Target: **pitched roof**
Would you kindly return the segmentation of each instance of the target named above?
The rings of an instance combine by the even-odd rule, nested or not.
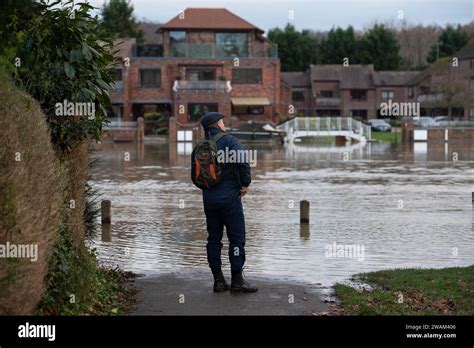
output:
[[[157,26],[158,28],[162,25],[158,23],[146,22],[140,22],[139,25],[140,29],[144,32],[144,39],[145,43],[150,44],[162,44],[162,35],[157,33]]]
[[[311,83],[309,78],[309,74],[306,72],[281,72],[281,80],[286,83],[291,87],[310,87]]]
[[[310,65],[311,73],[311,81],[340,81],[342,89],[370,89],[374,87],[372,76],[374,69],[373,65],[355,65],[345,66],[337,64],[337,65]]]
[[[158,29],[160,31],[164,29],[166,30],[189,29],[211,29],[234,30],[256,30],[263,33],[263,30],[262,30],[224,8],[187,8],[184,12],[184,18],[180,18],[179,14]]]
[[[422,81],[427,77],[431,75],[443,75],[448,73],[450,69],[451,66],[450,61],[450,57],[442,57],[444,58],[440,58],[431,64],[425,69],[419,72],[418,73],[410,82],[410,84],[417,84]]]
[[[373,71],[373,79],[374,85],[379,86],[404,86],[409,85],[411,80],[415,78],[419,73],[416,71]]]
[[[127,57],[131,56],[132,50],[132,46],[136,44],[136,39],[134,38],[122,38],[120,39],[116,39],[114,42],[114,48],[118,50],[118,51],[115,56],[120,58]]]
[[[453,55],[455,57],[460,58],[458,59],[474,58],[474,38],[470,40],[466,45]]]

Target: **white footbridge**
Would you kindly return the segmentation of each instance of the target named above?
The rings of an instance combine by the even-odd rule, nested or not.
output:
[[[295,117],[275,127],[280,131],[285,131],[286,134],[285,139],[286,142],[293,143],[297,139],[312,137],[317,137],[340,136],[355,140],[361,143],[365,143],[366,141],[371,139],[371,127],[361,122],[350,117]]]

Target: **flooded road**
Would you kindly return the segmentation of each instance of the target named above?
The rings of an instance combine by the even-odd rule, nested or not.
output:
[[[329,286],[338,281],[342,281],[354,273],[400,267],[435,267],[462,266],[474,264],[474,234],[472,230],[472,215],[471,194],[474,190],[474,159],[471,152],[459,152],[458,161],[453,162],[447,152],[427,152],[421,145],[412,152],[404,152],[399,146],[386,143],[372,143],[362,147],[356,146],[344,148],[295,145],[291,146],[268,146],[245,145],[258,150],[258,162],[252,173],[253,181],[250,192],[243,201],[246,218],[247,240],[247,259],[245,272],[250,275]],[[112,200],[112,229],[96,236],[94,243],[102,262],[135,272],[149,274],[207,268],[205,243],[207,235],[200,190],[191,183],[189,148],[160,144],[116,144],[102,146],[92,155],[99,160],[93,168],[92,185],[102,193],[103,198]],[[310,202],[310,231],[299,228],[299,202],[304,199]],[[332,252],[341,246],[357,246],[357,255]],[[223,266],[228,267],[226,238],[224,238]]]

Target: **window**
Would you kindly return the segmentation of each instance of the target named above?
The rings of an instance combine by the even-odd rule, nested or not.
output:
[[[407,90],[407,94],[408,98],[413,98],[414,96],[414,91],[413,87],[408,87]]]
[[[186,32],[184,31],[170,31],[169,33],[170,47],[170,53],[172,57],[185,57],[186,55]]]
[[[304,101],[305,99],[304,92],[302,91],[292,91],[292,100],[295,101]]]
[[[386,91],[382,91],[382,98],[385,99],[393,99],[394,97],[394,91],[392,90],[384,90]]]
[[[116,118],[120,119],[122,118],[123,110],[123,105],[121,104],[112,104],[112,106],[107,108],[106,109],[107,113],[107,117],[112,118]]]
[[[358,101],[366,101],[367,99],[367,90],[351,90],[351,100]]]
[[[141,70],[140,71],[140,83],[141,87],[148,88],[159,88],[161,85],[161,70],[159,69],[143,69]]]
[[[326,90],[322,90],[321,92],[320,90],[320,94],[321,98],[333,98],[333,91]]]
[[[122,79],[122,69],[118,68],[117,69],[113,69],[112,73],[112,77],[114,81],[121,81]]]
[[[240,69],[233,69],[232,74],[232,82],[236,84],[258,84],[262,83],[262,69],[258,68],[242,68]]]
[[[471,59],[470,61],[470,65],[471,75],[474,75],[474,59]]]
[[[210,112],[217,112],[218,110],[218,104],[216,103],[188,103],[188,117],[190,121],[198,121],[205,113]]]
[[[473,90],[474,90],[474,78],[471,78],[470,81],[470,89]]]
[[[232,33],[216,33],[216,39],[215,37],[216,47],[216,55],[219,57],[248,57],[248,37],[247,33]]]
[[[204,81],[215,80],[215,69],[213,68],[187,68],[186,71],[186,80],[193,81]]]
[[[470,120],[473,121],[474,121],[474,108],[470,108]]]
[[[264,113],[264,106],[235,106],[234,109],[234,113],[237,115],[259,115]]]

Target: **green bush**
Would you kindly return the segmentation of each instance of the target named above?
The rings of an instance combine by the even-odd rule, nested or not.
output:
[[[13,63],[13,76],[16,84],[34,97],[40,104],[43,111],[46,115],[53,143],[59,150],[68,151],[76,142],[88,137],[98,140],[102,132],[102,126],[108,116],[104,108],[111,104],[107,92],[113,83],[111,72],[114,59],[113,42],[108,33],[99,26],[98,16],[93,17],[89,12],[94,8],[85,2],[74,5],[71,0],[58,7],[59,0],[49,4],[44,0],[30,4],[30,13],[19,12],[9,17],[6,32],[9,39],[3,53],[7,61]],[[95,118],[83,116],[77,117],[56,115],[56,104],[65,102],[92,103],[95,107]],[[1,35],[6,36],[4,30]]]
[[[152,112],[148,113],[145,113],[144,116],[144,120],[147,121],[155,121],[160,119],[161,117],[161,113],[157,112]]]

